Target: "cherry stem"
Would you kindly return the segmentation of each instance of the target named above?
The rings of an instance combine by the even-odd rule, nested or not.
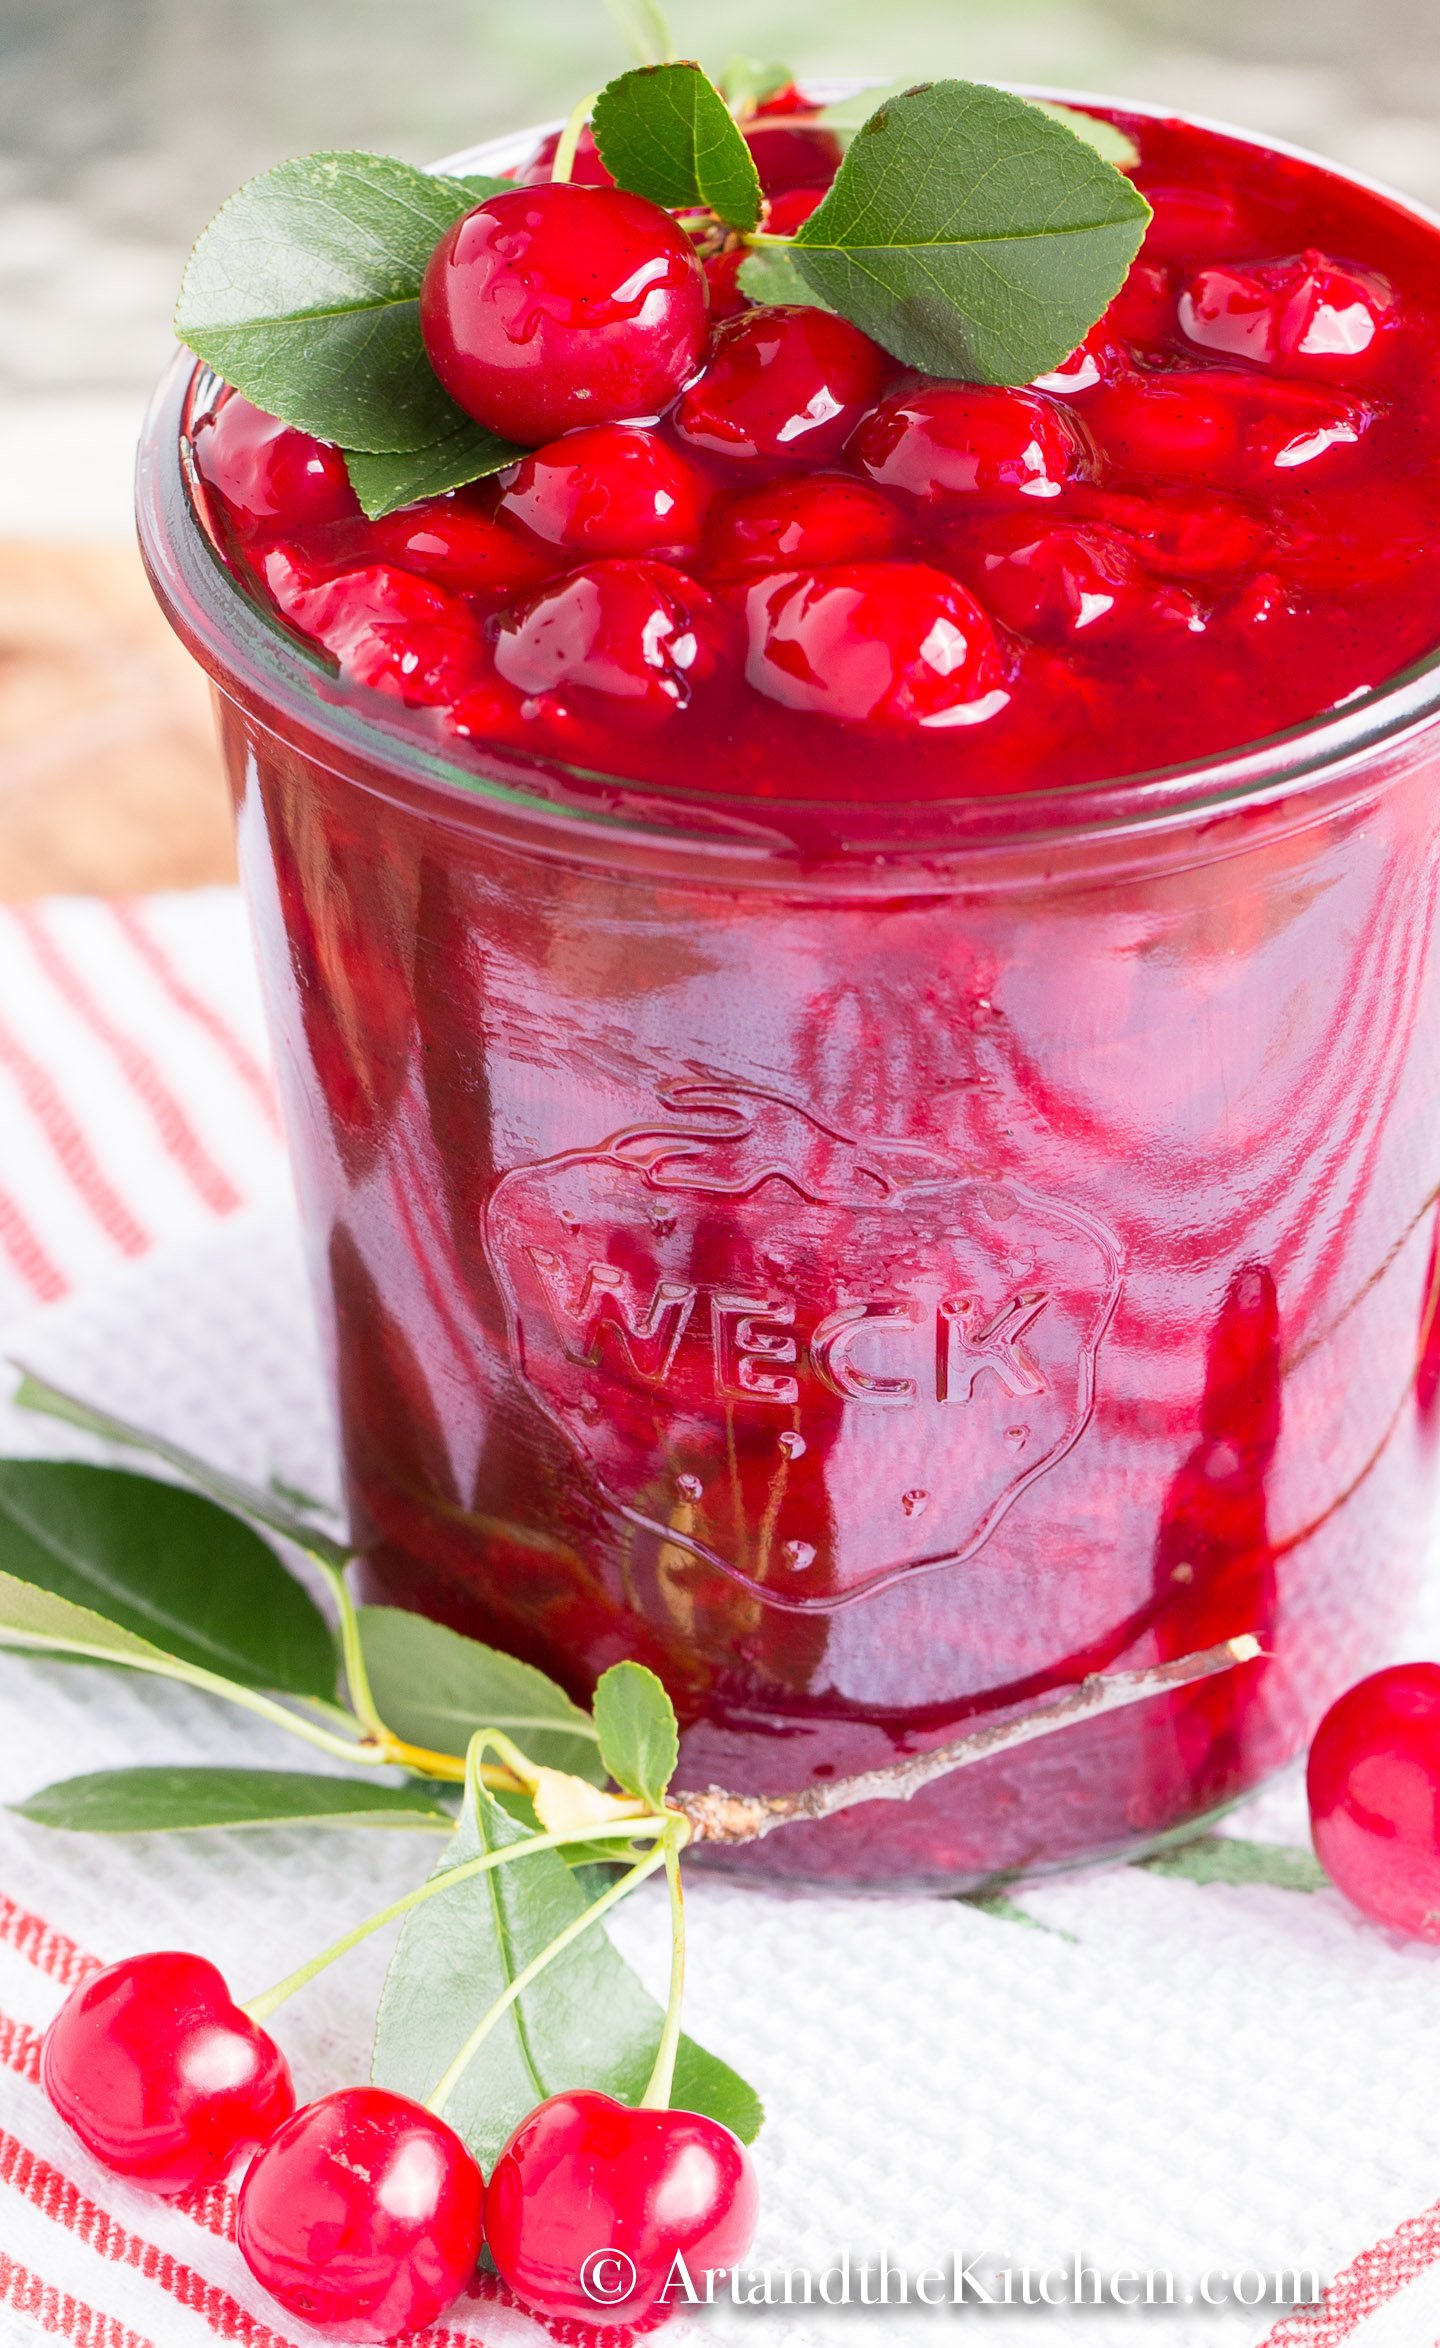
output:
[[[735,1795],[714,1787],[702,1792],[671,1793],[670,1805],[690,1821],[693,1841],[748,1844],[791,1822],[827,1818],[860,1803],[875,1800],[906,1800],[953,1771],[1080,1723],[1224,1673],[1258,1659],[1263,1652],[1257,1639],[1246,1633],[1194,1654],[1137,1672],[1096,1675],[1013,1718],[988,1724],[955,1742],[858,1775],[772,1796]]]
[[[538,1976],[572,1943],[590,1929],[600,1918],[666,1862],[667,1836],[658,1848],[624,1874],[543,1948],[512,1980],[484,2014],[427,2100],[426,2109],[438,2116],[490,2032]],[[520,1846],[510,1846],[511,1852],[518,1852]]]
[[[739,232],[744,243],[753,248],[788,249],[796,240],[792,235],[777,234],[759,230]]]
[[[259,1692],[200,1667],[167,1657],[135,1656],[95,1642],[0,1629],[0,1645],[25,1651],[85,1657],[188,1685],[242,1707],[336,1758],[379,1766],[395,1758],[392,1753],[372,1748],[326,1729]]]
[[[381,1741],[394,1742],[392,1733],[380,1715],[373,1696],[363,1649],[357,1612],[347,1584],[343,1565],[336,1565],[326,1556],[312,1552],[335,1601],[339,1623],[345,1684],[355,1716],[370,1733]]]
[[[577,103],[568,117],[559,138],[551,168],[551,183],[568,183],[571,179],[580,140],[598,93],[592,93]]]
[[[683,1888],[680,1865],[681,1838],[677,1821],[672,1821],[665,1834],[663,1848],[671,1915],[671,1970],[666,2012],[655,2063],[640,2103],[645,2108],[667,2109],[672,2097],[675,2066],[680,2037],[685,1970],[686,1936]]]
[[[535,1853],[589,1841],[616,1839],[614,1822],[543,1833],[480,1855],[441,1872],[356,1925],[320,1953],[267,1990],[244,2003],[243,2009],[255,2022],[262,2022],[330,1965],[378,1930],[440,1894],[454,1889],[482,1873]],[[671,1837],[673,1825],[657,1815],[625,1823],[630,1840],[652,1835]]]
[[[445,1782],[463,1783],[466,1765],[461,1757],[416,1748],[387,1733],[362,1739],[340,1734],[257,1691],[200,1667],[169,1657],[132,1655],[95,1642],[0,1629],[0,1649],[86,1658],[187,1685],[246,1710],[334,1758],[366,1767],[399,1766],[417,1775]],[[511,1769],[486,1765],[481,1773],[485,1783],[500,1790],[523,1791],[524,1786]],[[363,1724],[346,1712],[338,1716],[360,1728]]]

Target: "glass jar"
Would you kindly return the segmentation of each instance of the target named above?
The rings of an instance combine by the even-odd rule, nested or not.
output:
[[[1389,1650],[1424,1562],[1435,1488],[1440,664],[1435,658],[1307,727],[1218,761],[1094,787],[929,804],[721,802],[495,757],[455,765],[376,699],[345,694],[226,571],[197,516],[185,436],[206,378],[179,361],[155,405],[140,461],[141,538],[161,603],[213,680],[317,1304],[326,1336],[364,1588],[533,1659],[581,1695],[623,1655],[654,1666],[683,1716],[682,1782],[777,1792],[936,1744],[1094,1671],[1144,1665],[1252,1631],[1261,1662],[956,1774],[913,1800],[788,1829],[740,1860],[793,1881],[957,1886],[1147,1844],[1223,1807],[1297,1752],[1324,1704]]]

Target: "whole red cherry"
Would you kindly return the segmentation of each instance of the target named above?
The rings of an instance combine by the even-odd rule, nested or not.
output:
[[[892,360],[859,328],[832,313],[802,304],[758,307],[718,326],[705,371],[687,388],[674,411],[674,427],[684,440],[709,454],[748,463],[816,465],[836,458],[860,418],[879,396],[895,371]]]
[[[453,701],[485,658],[479,619],[462,599],[429,580],[387,563],[372,563],[334,575],[313,568],[298,549],[280,545],[264,556],[262,572],[277,607],[302,633],[333,656],[345,680],[395,697],[409,707],[437,707]]]
[[[289,2066],[272,2038],[235,2004],[218,1968],[192,1952],[160,1951],[128,1958],[91,1976],[72,1991],[46,2032],[41,2055],[41,2080],[51,2103],[89,2151],[108,2168],[164,2195],[223,2181],[238,2157],[267,2141],[295,2109]]]
[[[1054,499],[1083,467],[1088,447],[1082,429],[1059,402],[1040,392],[948,382],[899,391],[881,403],[858,429],[848,454],[875,482],[937,506],[952,498]]]
[[[655,554],[681,559],[698,549],[711,490],[697,467],[658,434],[643,427],[611,424],[582,428],[543,447],[524,460],[507,480],[497,508],[507,521],[548,547],[596,557]]]
[[[1081,343],[1058,367],[1034,379],[1030,388],[1057,397],[1074,397],[1125,371],[1127,363],[1125,351],[1104,318],[1094,325]]]
[[[692,244],[667,213],[640,197],[614,189],[551,183],[488,197],[451,227],[429,262],[421,292],[421,330],[435,372],[460,407],[482,425],[524,446],[539,446],[576,426],[656,414],[666,406],[699,362],[709,330],[705,278]]]
[[[1011,523],[1002,543],[989,546],[981,557],[977,582],[988,605],[1009,628],[1042,640],[1087,642],[1121,622],[1142,620],[1150,608],[1153,589],[1131,543],[1120,533],[1096,524],[1059,525],[1036,532]]]
[[[200,476],[222,501],[233,528],[245,538],[279,526],[288,534],[357,517],[360,511],[340,450],[280,422],[232,392],[211,416],[198,424],[193,437],[195,463]]]
[[[733,495],[713,518],[705,545],[704,567],[715,575],[732,576],[763,569],[812,568],[833,563],[881,558],[903,551],[909,534],[905,516],[885,493],[847,474],[818,472],[787,476]]]
[[[1259,568],[1271,550],[1272,532],[1260,515],[1242,500],[1208,484],[1203,489],[1155,482],[1142,492],[1081,488],[1076,494],[1073,505],[1079,519],[1097,522],[1128,540],[1148,571],[1162,578],[1181,580],[1221,580]]]
[[[1099,388],[1085,406],[1086,421],[1104,457],[1119,471],[1148,480],[1189,479],[1275,492],[1286,485],[1286,476],[1320,465],[1327,475],[1360,440],[1373,419],[1373,410],[1355,396],[1317,384],[1270,380],[1234,368],[1210,367],[1129,375]]]
[[[417,2102],[378,2087],[358,2087],[335,2092],[300,2110],[256,2158],[241,2186],[236,2221],[236,2243],[251,2273],[289,2312],[326,2335],[349,2341],[382,2342],[435,2322],[471,2279],[481,2248],[484,2186],[480,2170],[455,2131]]]
[[[1189,341],[1206,350],[1282,371],[1351,375],[1374,365],[1383,331],[1397,309],[1394,289],[1379,274],[1336,262],[1314,249],[1276,261],[1244,264],[1218,262],[1194,271],[1178,296],[1178,320]]]
[[[529,698],[557,697],[563,703],[599,695],[622,705],[629,721],[664,721],[689,705],[696,686],[714,674],[721,652],[719,616],[707,592],[674,567],[654,560],[616,559],[583,565],[554,582],[501,621],[495,639],[495,664],[501,678]]]
[[[758,2191],[746,2150],[728,2130],[709,2118],[682,2111],[629,2108],[594,2090],[552,2096],[522,2123],[496,2161],[487,2198],[486,2240],[500,2275],[527,2307],[543,2317],[584,2322],[634,2322],[661,2302],[678,2256],[692,2277],[739,2264],[751,2244],[758,2215]]]
[[[1244,387],[1235,377],[1216,369],[1131,376],[1100,391],[1087,409],[1088,420],[1106,455],[1120,470],[1142,476],[1212,479],[1229,477],[1237,470],[1244,418]]]
[[[1337,1888],[1363,1913],[1399,1932],[1431,1942],[1440,1942],[1440,1665],[1420,1661],[1379,1671],[1351,1688],[1325,1715],[1311,1745],[1307,1784],[1316,1853]]]
[[[402,510],[369,527],[369,543],[383,560],[441,583],[445,588],[499,606],[534,590],[556,568],[554,560],[504,526],[488,508],[488,485],[485,491],[463,490],[422,507]]]
[[[756,690],[795,710],[890,728],[948,728],[982,721],[998,713],[1008,701],[993,628],[974,598],[950,576],[922,562],[882,561],[776,573],[758,580],[745,595],[748,638],[747,680]]]

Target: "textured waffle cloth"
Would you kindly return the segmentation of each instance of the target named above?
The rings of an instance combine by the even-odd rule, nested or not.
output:
[[[1170,2272],[1177,2303],[1140,2309],[774,2305],[679,2316],[660,2338],[801,2348],[924,2340],[960,2323],[965,2340],[1165,2348],[1433,2348],[1440,2339],[1440,2106],[1431,2069],[1436,1957],[1360,1924],[1335,1896],[1192,1883],[1123,1867],[1051,1881],[1022,1895],[1038,1931],[945,1900],[794,1898],[696,1877],[691,1904],[690,2026],[757,2083],[771,2114],[757,2149],[764,2213],[752,2264],[831,2275],[847,2252],[857,2300],[862,2263],[921,2273],[959,2253],[974,2272],[1069,2267]],[[333,1492],[336,1468],[305,1308],[243,927],[236,901],[224,892],[126,907],[62,902],[0,917],[0,1349],[248,1474]],[[204,1949],[248,1995],[425,1871],[434,1846],[404,1833],[309,1832],[102,1839],[59,1836],[0,1813],[0,2348],[57,2338],[79,2348],[312,2348],[253,2287],[227,2237],[224,2199],[170,2208],[107,2177],[60,2127],[36,2085],[39,2033],[69,1986],[96,1960],[167,1942]],[[287,1739],[188,1693],[112,1673],[0,1657],[0,1800],[88,1767],[170,1760],[296,1764]],[[385,1948],[371,1943],[287,2008],[281,2027],[304,2096],[360,2077]],[[491,2293],[463,2301],[436,2338],[447,2348],[542,2348],[546,2333]],[[1201,2279],[1249,2269],[1244,2284],[1311,2267],[1332,2287],[1322,2309],[1202,2304]],[[645,1889],[616,1919],[616,1939],[657,1989],[666,1969],[664,1900]],[[1303,1840],[1301,1789],[1293,1779],[1236,1814],[1232,1830],[1260,1839]],[[0,1448],[36,1454],[84,1449],[62,1429],[0,1407]],[[1411,1653],[1440,1653],[1440,1618],[1415,1625]]]

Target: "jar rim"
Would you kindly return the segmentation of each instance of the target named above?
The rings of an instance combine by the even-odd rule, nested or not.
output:
[[[1440,645],[1392,676],[1299,724],[1210,757],[1079,783],[1009,792],[906,799],[789,800],[699,792],[589,770],[496,745],[476,748],[484,767],[451,756],[377,696],[340,688],[327,663],[292,635],[230,569],[201,520],[185,445],[190,420],[212,393],[217,377],[182,348],[157,387],[141,436],[136,477],[137,526],[144,565],[170,623],[218,686],[273,730],[299,729],[311,749],[364,765],[366,786],[388,797],[438,799],[456,823],[508,811],[571,834],[628,835],[682,855],[707,849],[765,858],[801,854],[806,861],[946,858],[990,843],[1008,848],[1118,834],[1149,834],[1334,783],[1347,768],[1440,717]],[[1440,212],[1304,147],[1182,109],[1028,82],[1004,84],[1024,96],[1193,126],[1263,153],[1296,160],[1381,200],[1440,237]],[[436,171],[503,169],[524,159],[557,122],[496,136],[438,161]],[[823,103],[866,87],[862,79],[813,77],[804,95]]]

